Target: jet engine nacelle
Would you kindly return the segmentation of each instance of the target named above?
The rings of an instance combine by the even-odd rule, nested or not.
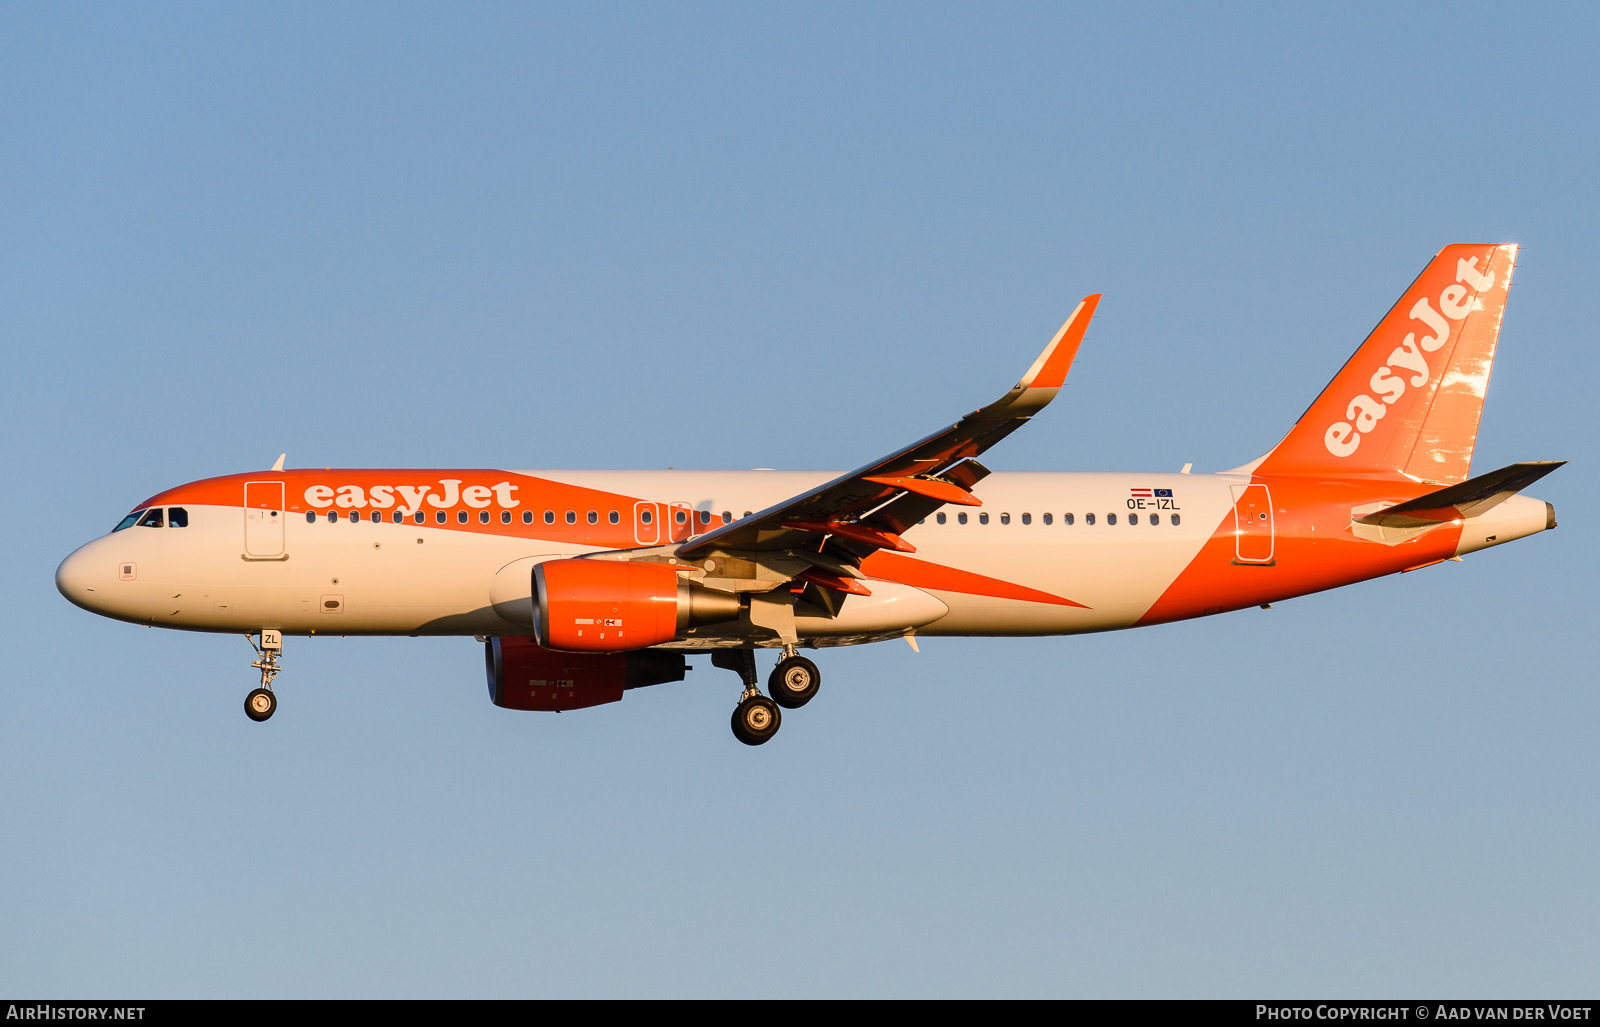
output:
[[[570,710],[619,701],[625,690],[672,681],[681,681],[689,668],[682,653],[663,651],[644,651],[621,654],[569,653],[547,650],[530,638],[498,637],[486,641],[486,668],[491,701],[497,706],[508,709],[554,711]]]
[[[678,633],[688,627],[734,620],[740,616],[741,602],[737,594],[713,590],[679,577],[674,567],[664,564],[588,559],[566,559],[541,562],[534,568],[535,628],[538,643],[545,648],[573,652],[619,652],[639,649],[674,640]]]

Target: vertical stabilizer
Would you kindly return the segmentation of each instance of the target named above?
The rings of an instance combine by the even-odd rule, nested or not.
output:
[[[1260,474],[1339,474],[1413,477],[1446,484],[1467,479],[1517,249],[1515,245],[1459,244],[1440,251],[1281,442],[1255,469]]]

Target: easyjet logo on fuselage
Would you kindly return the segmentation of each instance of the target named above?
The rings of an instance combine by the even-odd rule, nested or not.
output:
[[[1435,352],[1445,344],[1452,329],[1451,321],[1461,322],[1478,305],[1475,294],[1491,288],[1495,281],[1494,272],[1480,272],[1477,267],[1478,257],[1458,259],[1454,284],[1448,286],[1439,294],[1436,311],[1425,295],[1410,309],[1409,318],[1423,323],[1431,333],[1418,340],[1416,332],[1409,333],[1389,355],[1387,364],[1378,368],[1369,381],[1369,387],[1378,397],[1364,393],[1355,396],[1348,405],[1345,415],[1349,420],[1336,422],[1328,427],[1323,440],[1327,450],[1336,457],[1349,457],[1357,451],[1363,435],[1371,432],[1393,404],[1405,393],[1407,386],[1422,388],[1430,382],[1432,372],[1426,354]]]
[[[424,503],[440,510],[450,509],[461,503],[476,509],[484,509],[495,503],[507,510],[521,505],[512,495],[519,487],[506,480],[493,485],[470,485],[463,489],[461,479],[442,479],[437,482],[438,493],[433,483],[422,485],[343,485],[339,486],[315,485],[305,488],[304,499],[308,506],[318,509],[337,507],[343,509],[387,509],[397,507],[402,514],[409,516],[422,510]]]

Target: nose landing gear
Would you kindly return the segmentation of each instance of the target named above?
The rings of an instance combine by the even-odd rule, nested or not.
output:
[[[250,665],[261,672],[261,685],[247,695],[244,706],[247,716],[254,721],[261,722],[270,718],[276,710],[277,702],[272,686],[272,681],[281,669],[279,662],[282,646],[281,632],[273,629],[264,629],[260,632],[261,642],[259,647],[251,635],[245,636],[257,653],[259,658]]]

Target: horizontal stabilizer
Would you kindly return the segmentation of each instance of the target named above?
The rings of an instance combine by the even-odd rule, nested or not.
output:
[[[1479,515],[1494,507],[1563,465],[1567,461],[1534,461],[1517,463],[1399,504],[1353,518],[1354,522],[1392,528],[1419,527]]]

